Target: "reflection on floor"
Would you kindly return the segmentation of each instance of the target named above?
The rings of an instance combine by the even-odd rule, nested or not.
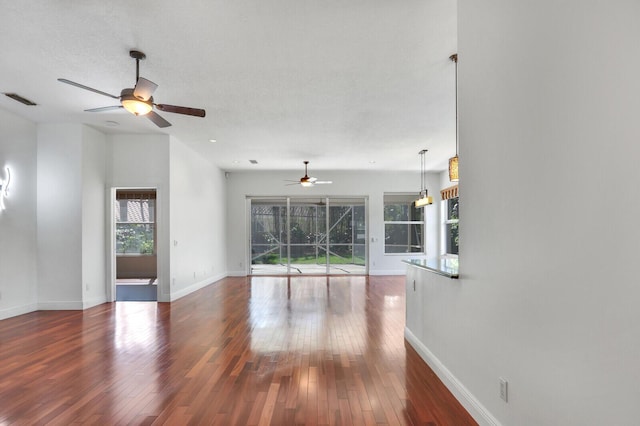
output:
[[[157,301],[157,278],[146,278],[140,279],[130,278],[116,279],[116,301]]]
[[[289,274],[294,275],[299,274],[322,275],[327,273],[326,265],[310,264],[291,264],[290,273],[287,269],[287,265],[283,264],[253,264],[251,267],[251,274],[256,275],[285,275]],[[343,275],[347,274],[362,275],[366,274],[366,269],[364,265],[346,264],[329,265],[329,274]]]
[[[250,425],[416,425],[463,426],[476,424],[404,339],[405,307],[405,277],[321,276],[293,276],[289,277],[228,277],[170,303],[127,302],[102,304],[84,311],[39,311],[0,321],[0,424],[86,424],[185,425],[189,424]]]

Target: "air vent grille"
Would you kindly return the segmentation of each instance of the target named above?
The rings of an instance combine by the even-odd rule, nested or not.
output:
[[[25,98],[17,94],[13,93],[3,93],[10,98],[15,100],[25,105],[29,106],[33,106],[38,105],[32,101]]]

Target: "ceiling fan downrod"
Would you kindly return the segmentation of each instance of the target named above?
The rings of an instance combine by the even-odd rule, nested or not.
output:
[[[142,52],[135,50],[131,50],[130,53],[130,57],[134,58],[136,61],[136,83],[138,82],[139,78],[139,64],[140,60],[146,59],[146,55]]]

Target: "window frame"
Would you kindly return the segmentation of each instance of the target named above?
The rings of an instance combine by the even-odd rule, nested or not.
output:
[[[149,203],[149,221],[125,221],[117,219],[118,215],[115,216],[114,225],[114,232],[116,255],[121,256],[133,257],[138,256],[157,256],[157,232],[156,209],[156,195],[155,190],[142,191],[117,190],[116,195],[114,208],[119,209],[122,213],[120,202],[137,202],[141,203],[145,202]],[[153,246],[151,252],[121,252],[117,250],[118,244],[118,233],[119,225],[144,225],[152,227]]]
[[[447,228],[448,224],[449,225],[455,224],[459,226],[460,217],[459,208],[459,197],[457,194],[456,196],[441,200],[441,215],[442,219],[441,234],[441,258],[451,258],[458,259],[458,253],[450,253],[448,250],[447,243],[450,237],[450,234]],[[454,219],[449,218],[449,203],[454,201],[455,199],[458,204],[458,218]],[[459,250],[459,244],[458,247]]]
[[[387,192],[383,194],[383,256],[405,256],[409,255],[418,256],[426,255],[426,212],[422,206],[417,209],[422,209],[422,220],[413,220],[391,221],[385,220],[385,209],[388,204],[404,204],[408,205],[409,209],[415,208],[414,203],[417,196],[415,193]],[[408,232],[411,232],[411,225],[419,225],[421,228],[421,251],[387,252],[387,225],[406,225],[410,228]],[[408,242],[407,247],[412,246]]]

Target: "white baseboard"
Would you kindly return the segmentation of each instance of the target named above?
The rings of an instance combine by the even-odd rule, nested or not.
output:
[[[53,301],[51,302],[38,302],[37,306],[38,310],[83,310],[83,301]]]
[[[83,303],[83,309],[88,309],[98,305],[106,303],[107,301],[106,297],[102,297],[100,298],[89,300],[85,300]]]
[[[193,284],[188,287],[175,292],[172,292],[170,296],[170,301],[172,302],[207,286],[228,276],[228,273],[223,273],[214,275]]]
[[[406,271],[406,267],[401,269],[381,270],[371,270],[369,271],[369,275],[377,276],[390,275],[406,275],[407,270]]]
[[[37,303],[32,303],[30,304],[22,305],[20,306],[2,309],[0,311],[0,320],[1,320],[17,316],[36,311],[38,307]]]
[[[436,374],[454,396],[480,425],[493,426],[501,426],[501,424],[452,373],[409,329],[405,327],[405,338],[422,358]]]

